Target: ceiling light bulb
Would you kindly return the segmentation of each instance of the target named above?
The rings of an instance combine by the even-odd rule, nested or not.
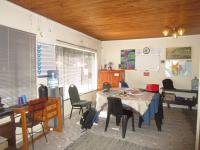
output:
[[[171,35],[175,38],[177,38],[177,32],[175,32]]]
[[[173,26],[175,27],[171,26],[166,26],[166,27],[162,32],[164,36],[169,36],[170,34],[173,38],[177,38],[178,36],[182,36],[184,34],[185,30],[184,28],[180,27]]]
[[[162,32],[164,36],[168,36],[169,32],[169,29],[164,29],[166,30],[162,30],[164,31]]]
[[[181,37],[183,35],[184,31],[184,29],[183,28],[179,28],[178,31],[178,33]]]

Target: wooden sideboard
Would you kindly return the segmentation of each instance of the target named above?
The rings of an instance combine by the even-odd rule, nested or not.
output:
[[[125,71],[123,70],[99,70],[98,73],[98,88],[96,89],[101,90],[104,82],[108,82],[110,83],[112,88],[116,88],[119,87],[119,82],[124,79],[125,75]]]

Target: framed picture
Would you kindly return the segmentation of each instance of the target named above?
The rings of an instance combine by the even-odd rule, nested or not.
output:
[[[128,49],[124,50],[121,50],[121,69],[127,69],[132,70],[130,69],[135,69],[135,49]]]
[[[192,54],[191,49],[191,47],[176,47],[172,48],[166,48],[166,59],[191,59],[191,52]]]

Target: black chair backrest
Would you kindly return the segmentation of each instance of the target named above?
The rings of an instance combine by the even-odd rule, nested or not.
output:
[[[109,97],[107,98],[108,102],[108,113],[114,115],[115,116],[119,116],[123,115],[123,109],[121,99],[116,97]]]
[[[164,90],[165,89],[174,89],[173,81],[170,79],[164,79],[162,82]]]
[[[106,82],[104,82],[103,85],[102,90],[105,92],[109,92],[111,87],[110,83]]]
[[[79,102],[80,101],[80,97],[76,86],[73,84],[72,83],[69,87],[68,91],[71,103],[72,104],[76,102]]]

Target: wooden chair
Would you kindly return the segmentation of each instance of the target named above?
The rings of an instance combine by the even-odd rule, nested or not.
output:
[[[42,130],[45,137],[47,143],[47,139],[46,134],[44,129],[44,125],[43,125],[45,120],[44,119],[44,112],[46,104],[46,99],[34,99],[36,100],[32,100],[28,102],[28,112],[26,122],[27,120],[27,128],[31,128],[31,133],[28,133],[31,135],[32,143],[32,149],[34,150],[34,143],[33,134],[38,132],[33,132],[33,127],[39,124],[42,126]],[[17,127],[21,127],[21,121],[17,123],[16,124]]]

